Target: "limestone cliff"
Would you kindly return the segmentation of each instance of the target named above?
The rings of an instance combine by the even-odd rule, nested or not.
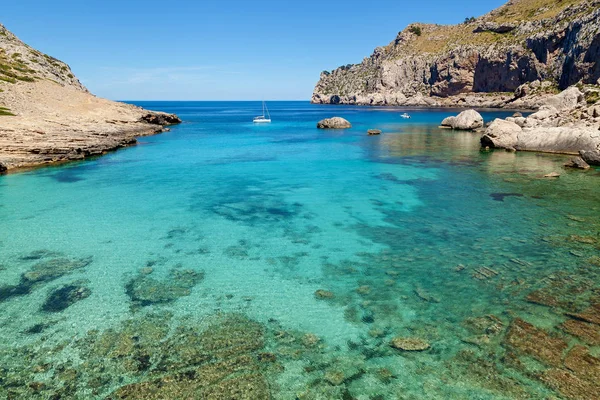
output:
[[[80,83],[67,64],[30,47],[0,24],[0,174],[10,169],[63,161],[82,159],[87,156],[102,154],[107,151],[135,143],[136,137],[161,132],[164,125],[181,122],[176,116],[148,111],[138,107],[95,97]]]
[[[389,45],[375,49],[374,53],[359,64],[343,66],[331,72],[323,72],[311,98],[314,103],[383,105],[462,105],[495,107],[514,106],[535,108],[536,104],[522,99],[514,105],[515,100],[533,94],[524,90],[516,90],[522,85],[535,81],[536,92],[554,93],[576,83],[597,84],[600,76],[600,0],[512,0],[501,7],[481,17],[468,19],[462,24],[451,26],[412,24],[400,33]]]

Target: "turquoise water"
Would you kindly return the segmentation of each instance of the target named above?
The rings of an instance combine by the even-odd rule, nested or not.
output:
[[[65,398],[103,398],[128,385],[158,379],[205,364],[193,361],[164,372],[157,365],[167,348],[148,348],[145,368],[119,370],[129,353],[112,358],[89,351],[102,340],[95,337],[108,330],[120,332],[128,323],[136,338],[147,333],[143,322],[157,318],[172,331],[178,326],[192,326],[201,333],[218,316],[234,315],[260,325],[265,338],[260,350],[274,355],[277,368],[259,363],[251,367],[268,385],[271,398],[409,399],[456,398],[485,399],[560,396],[526,369],[504,364],[507,328],[516,317],[563,338],[571,346],[581,340],[559,329],[566,311],[582,311],[592,303],[599,285],[594,258],[599,250],[600,173],[562,170],[566,156],[480,151],[477,134],[438,129],[437,123],[457,110],[409,110],[411,120],[400,119],[403,109],[316,106],[301,102],[270,102],[273,124],[259,126],[251,123],[261,104],[240,102],[140,102],[142,107],[177,113],[185,122],[158,136],[141,138],[138,145],[93,160],[0,177],[0,280],[0,333],[3,363],[0,394],[10,398],[48,398],[58,393]],[[559,276],[577,276],[590,282],[568,306],[550,307],[526,301],[526,296]],[[469,328],[470,320],[491,315],[501,321],[501,332],[484,338]],[[424,352],[393,349],[389,341],[396,337],[419,337],[431,346]],[[337,114],[354,123],[349,131],[318,131],[315,122]],[[232,394],[222,388],[196,398],[266,398],[266,394]],[[509,112],[483,110],[484,120],[507,116]],[[383,129],[382,136],[366,136],[368,128]],[[543,179],[544,173],[561,172],[560,179]],[[66,379],[64,371],[74,369],[80,374]],[[155,398],[191,398],[170,393]],[[158,343],[165,343],[174,336],[164,333]],[[226,383],[236,386],[235,373]],[[141,393],[127,398],[151,398]]]

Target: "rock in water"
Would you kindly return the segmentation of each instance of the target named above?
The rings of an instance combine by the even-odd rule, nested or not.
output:
[[[591,165],[600,165],[600,150],[580,150],[579,154],[584,161]]]
[[[372,136],[373,135],[379,135],[383,132],[381,130],[377,129],[370,129],[367,131],[368,135]]]
[[[480,128],[484,125],[482,116],[474,110],[468,110],[461,112],[458,116],[454,117],[453,116],[445,118],[441,123],[441,127],[450,127],[456,130],[474,130]]]
[[[345,119],[340,117],[335,117],[322,120],[317,123],[317,129],[347,129],[352,127],[351,123]]]
[[[474,130],[483,127],[483,118],[479,113],[474,110],[467,110],[460,113],[453,122],[452,127],[457,130]]]
[[[520,126],[513,122],[500,119],[495,119],[486,130],[481,139],[481,143],[483,147],[489,146],[490,147],[512,149],[518,145],[518,137],[522,130]]]
[[[564,165],[565,167],[570,168],[581,169],[585,170],[590,168],[590,165],[580,157],[574,157],[566,163]]]
[[[73,304],[90,296],[92,291],[88,288],[77,283],[73,283],[52,291],[41,308],[42,311],[49,312],[59,312],[64,310]]]
[[[430,344],[426,341],[424,339],[412,337],[395,337],[390,341],[390,346],[397,349],[407,351],[422,351],[426,350],[430,348]]]
[[[169,125],[178,124],[182,122],[180,118],[174,114],[170,114],[157,112],[153,112],[145,115],[141,117],[141,121],[156,125]]]

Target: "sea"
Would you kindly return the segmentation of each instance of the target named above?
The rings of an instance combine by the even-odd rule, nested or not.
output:
[[[0,399],[372,399],[521,399],[574,398],[567,378],[552,371],[564,371],[593,388],[593,369],[578,370],[571,361],[582,351],[592,358],[600,356],[600,328],[589,315],[600,302],[600,169],[572,170],[562,167],[571,156],[481,149],[479,133],[440,129],[439,122],[461,110],[315,105],[305,102],[268,102],[272,124],[254,124],[251,119],[261,113],[261,102],[139,102],[131,102],[148,109],[176,113],[184,122],[157,136],[139,138],[138,144],[92,159],[0,176]],[[353,128],[342,130],[318,130],[317,121],[334,115],[348,119]],[[512,115],[513,111],[479,110],[486,122]],[[367,136],[367,129],[383,130],[379,136]]]

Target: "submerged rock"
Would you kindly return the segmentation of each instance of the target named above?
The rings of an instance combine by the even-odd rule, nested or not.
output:
[[[40,310],[47,312],[59,312],[64,310],[73,304],[90,296],[92,291],[81,283],[75,282],[73,283],[59,288],[51,292],[42,306]]]
[[[375,135],[379,135],[383,132],[381,130],[377,129],[369,129],[367,132],[369,136]]]
[[[317,129],[347,129],[352,127],[351,123],[345,119],[340,117],[332,117],[334,118],[323,119],[317,123]]]
[[[390,345],[393,348],[405,351],[422,351],[426,350],[430,348],[430,344],[423,339],[414,337],[396,337],[391,340]]]
[[[590,168],[590,165],[580,157],[574,157],[564,164],[565,167],[570,168],[581,169],[585,170]]]
[[[315,291],[315,297],[318,299],[332,299],[335,297],[333,292],[321,289]]]
[[[183,296],[187,296],[191,293],[191,289],[204,278],[204,273],[191,270],[172,269],[167,278],[160,280],[154,279],[148,271],[143,271],[135,278],[129,281],[126,286],[126,291],[131,300],[143,306],[154,304],[171,302]]]

